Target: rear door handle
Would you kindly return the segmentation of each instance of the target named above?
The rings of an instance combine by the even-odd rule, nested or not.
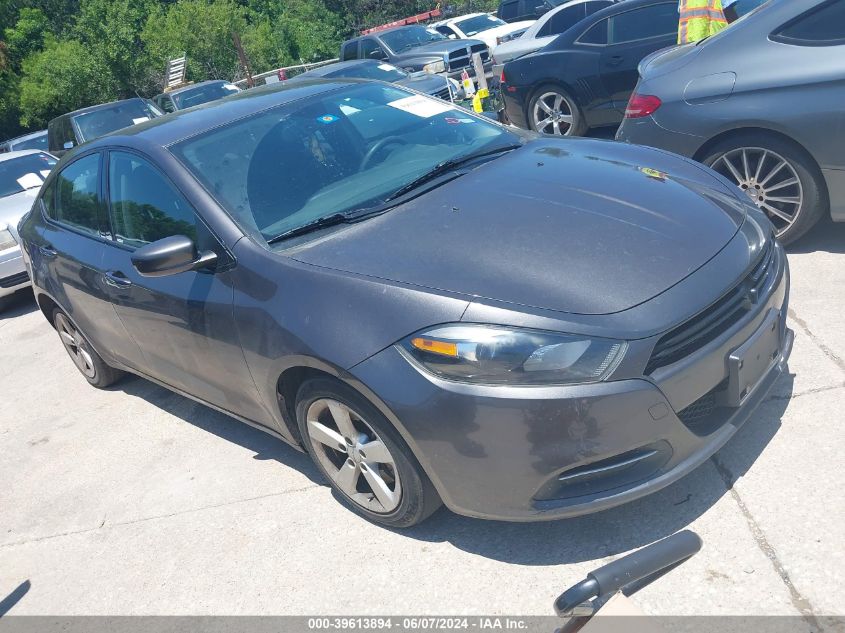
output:
[[[57,256],[57,251],[50,245],[44,245],[37,247],[41,255],[46,258],[53,258]]]
[[[106,284],[116,288],[124,288],[132,285],[132,281],[125,276],[122,272],[116,271],[109,271],[104,274]]]
[[[621,64],[624,60],[624,57],[620,55],[617,55],[610,57],[607,62],[607,65],[612,66],[617,66]]]

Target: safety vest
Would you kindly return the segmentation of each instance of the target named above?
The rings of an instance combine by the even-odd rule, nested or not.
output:
[[[715,34],[727,26],[727,22],[722,7],[722,0],[680,0],[679,9],[680,16],[679,20],[678,39],[679,44],[695,42]]]

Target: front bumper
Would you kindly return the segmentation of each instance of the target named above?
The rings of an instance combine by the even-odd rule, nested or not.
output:
[[[778,249],[780,271],[762,303],[721,337],[655,376],[578,386],[516,387],[466,385],[438,379],[413,366],[396,347],[390,347],[352,369],[353,376],[381,400],[381,408],[398,428],[449,508],[460,514],[496,520],[531,521],[570,517],[604,510],[647,495],[673,483],[708,459],[746,422],[785,369],[794,335],[784,324],[788,303],[789,272],[782,250]],[[738,408],[717,408],[707,428],[687,426],[678,414],[693,401],[719,389],[728,377],[728,356],[770,323],[775,313],[779,326],[779,348],[772,362]]]
[[[31,285],[26,269],[20,247],[16,246],[0,252],[0,298],[10,295],[17,291]]]

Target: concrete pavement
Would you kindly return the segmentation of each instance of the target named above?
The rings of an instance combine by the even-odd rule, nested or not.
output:
[[[636,596],[645,611],[655,614],[790,614],[803,616],[808,625],[819,615],[845,614],[845,506],[841,489],[845,450],[845,226],[823,224],[792,250],[793,292],[791,322],[797,336],[789,373],[757,414],[715,458],[687,477],[651,497],[597,515],[553,523],[507,524],[467,519],[442,511],[422,526],[398,533],[366,523],[336,502],[308,458],[272,438],[141,379],[128,379],[109,391],[91,389],[79,375],[30,297],[23,295],[0,319],[0,366],[4,367],[0,410],[0,601],[28,580],[5,604],[11,614],[551,614],[556,594],[604,562],[686,527],[698,531],[705,543],[702,553]]]

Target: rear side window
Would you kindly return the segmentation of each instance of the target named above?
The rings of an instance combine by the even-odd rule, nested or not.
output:
[[[341,61],[353,60],[357,58],[357,53],[358,41],[353,41],[351,42],[347,42],[343,47],[341,57]]]
[[[184,235],[197,242],[197,222],[193,209],[163,176],[145,160],[135,155],[121,152],[111,152],[109,158],[109,203],[115,240],[127,246],[136,247],[170,236]]]
[[[94,236],[99,236],[100,216],[99,182],[100,176],[100,154],[93,154],[84,157],[70,164],[58,174],[55,183],[57,194],[53,206],[49,205],[45,193],[45,203],[49,217],[57,221]]]
[[[595,24],[584,33],[578,40],[579,43],[595,45],[606,45],[608,42],[608,19],[605,19]]]
[[[676,2],[654,5],[629,11],[610,18],[609,39],[609,44],[617,44],[677,33],[678,23],[678,6]]]
[[[514,1],[515,2],[506,2],[501,4],[499,8],[498,14],[501,19],[506,20],[510,20],[516,18],[517,14],[518,2]]]
[[[832,46],[845,44],[845,0],[832,0],[794,19],[781,28],[772,38],[784,43],[802,46]]]
[[[541,37],[560,34],[567,30],[585,17],[584,2],[558,11],[545,23],[536,36]]]

